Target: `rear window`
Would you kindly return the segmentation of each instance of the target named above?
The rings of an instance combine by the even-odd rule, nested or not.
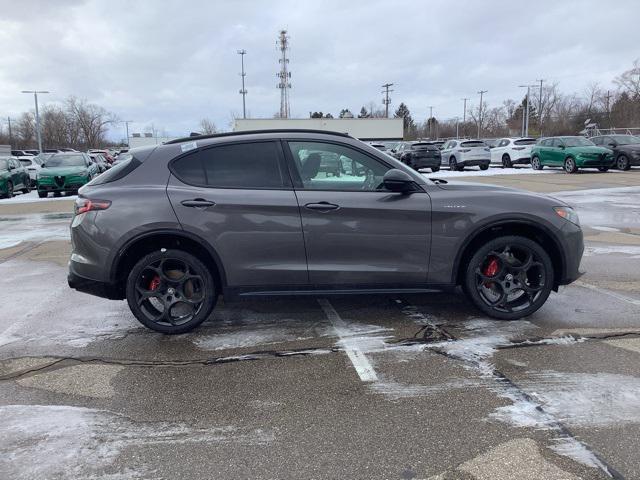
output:
[[[31,166],[32,164],[32,160],[20,159],[20,163],[24,166]]]
[[[418,144],[413,144],[411,148],[413,149],[420,150],[438,150],[438,146],[428,143],[416,143]]]
[[[205,186],[217,188],[277,189],[285,186],[284,177],[280,167],[278,145],[274,142],[252,142],[252,143],[220,145],[191,153],[174,161],[171,168],[175,176],[185,183],[200,186]]]
[[[516,145],[532,145],[536,143],[536,140],[534,139],[519,139],[521,140],[517,140],[513,143]]]
[[[487,145],[484,142],[480,141],[467,141],[461,143],[461,146],[468,147],[482,147]]]
[[[126,176],[143,163],[131,154],[127,154],[127,158],[123,159],[112,167],[89,182],[87,185],[92,186],[100,185],[116,181]]]

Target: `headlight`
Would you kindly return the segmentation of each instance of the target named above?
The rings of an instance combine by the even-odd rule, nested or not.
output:
[[[561,207],[553,207],[556,214],[574,224],[580,227],[580,223],[578,215],[573,208],[565,206]]]

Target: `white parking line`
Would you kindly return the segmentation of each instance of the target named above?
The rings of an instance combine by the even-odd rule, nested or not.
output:
[[[325,314],[332,324],[341,344],[354,367],[362,382],[375,382],[379,380],[373,367],[365,355],[358,346],[358,338],[355,338],[353,333],[331,304],[327,299],[317,299]]]
[[[581,287],[596,291],[633,305],[640,306],[640,300],[615,292],[601,288],[596,286],[579,280],[574,283]]]

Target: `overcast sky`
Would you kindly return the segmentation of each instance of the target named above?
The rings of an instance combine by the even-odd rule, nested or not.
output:
[[[489,90],[485,97],[489,106],[497,106],[506,98],[520,99],[522,91],[516,86],[542,78],[558,83],[563,92],[582,92],[591,81],[613,88],[611,80],[640,56],[639,0],[593,1],[378,1],[276,1],[58,0],[54,1],[0,0],[0,117],[15,116],[33,107],[33,98],[19,92],[25,89],[51,90],[41,102],[61,102],[71,94],[101,105],[122,119],[135,121],[129,131],[142,131],[152,124],[178,136],[197,129],[200,118],[211,118],[219,128],[228,129],[233,114],[241,114],[239,48],[246,49],[247,110],[251,117],[271,117],[280,109],[276,75],[278,68],[277,34],[284,27],[290,34],[291,112],[293,117],[307,117],[310,110],[337,113],[346,106],[356,114],[362,105],[381,102],[381,84],[394,83],[391,109],[405,101],[417,121],[424,121],[432,104],[435,116],[442,119],[462,116],[462,97],[471,97],[471,104],[478,102],[477,90]],[[121,125],[110,134],[115,140],[123,137]]]

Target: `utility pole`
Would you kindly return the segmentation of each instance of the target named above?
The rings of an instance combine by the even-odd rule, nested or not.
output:
[[[245,78],[246,74],[244,68],[244,55],[247,53],[245,49],[242,49],[237,51],[238,54],[241,55],[241,67],[242,89],[238,92],[242,95],[243,111],[243,119],[246,119],[246,104],[245,99],[247,92],[245,85]]]
[[[489,92],[485,90],[483,90],[476,92],[481,95],[480,96],[480,102],[478,124],[478,134],[477,138],[480,139],[481,135],[482,118],[483,102],[483,94]]]
[[[385,94],[385,96],[382,101],[382,102],[385,106],[385,117],[389,119],[389,106],[391,102],[391,100],[389,96],[389,93],[394,91],[395,90],[390,90],[390,87],[394,85],[393,83],[388,83],[381,86],[385,89],[385,90],[381,92]]]
[[[533,85],[519,85],[519,88],[527,88],[526,98],[525,99],[526,103],[525,108],[523,112],[523,119],[522,136],[527,138],[528,134],[529,122],[530,89]],[[537,85],[533,86],[537,88]]]
[[[539,122],[539,133],[541,137],[542,135],[542,118],[543,120],[542,111],[542,103],[543,89],[543,85],[544,79],[537,79],[536,81],[540,83],[539,92],[538,112]]]
[[[464,102],[463,107],[463,137],[466,136],[466,120],[467,100],[468,102],[469,98],[462,98],[463,102]]]
[[[456,139],[460,138],[459,137],[459,117],[455,117],[456,123]]]
[[[129,129],[128,127],[129,123],[133,123],[133,121],[129,120],[122,122],[125,124],[126,134],[126,139],[127,147],[130,148],[129,137]]]
[[[42,153],[42,144],[41,133],[39,113],[38,104],[38,93],[47,94],[51,92],[47,91],[39,91],[33,90],[35,91],[22,91],[22,93],[34,93],[35,106],[36,122],[36,127],[38,146],[39,152]]]
[[[432,133],[433,121],[433,106],[429,106],[428,108],[430,109],[430,113],[428,121],[429,127],[429,138],[432,139],[433,139]]]

